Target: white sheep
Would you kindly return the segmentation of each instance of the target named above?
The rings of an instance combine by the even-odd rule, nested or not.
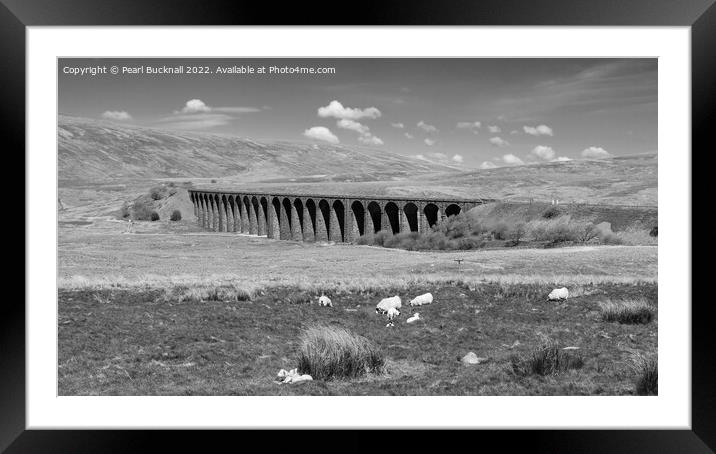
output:
[[[562,287],[564,288],[554,289],[548,296],[549,301],[567,299],[569,294],[568,290],[566,287]]]
[[[433,302],[433,297],[431,293],[425,293],[414,298],[410,301],[409,306],[420,306],[430,304]]]
[[[397,308],[393,307],[392,307],[387,310],[386,315],[387,315],[388,323],[385,327],[390,327],[394,326],[394,319],[395,319],[400,316],[400,312]]]
[[[324,307],[333,307],[331,299],[324,295],[323,295],[319,298],[318,302],[319,306]]]
[[[396,296],[389,298],[382,299],[376,306],[376,313],[381,314],[386,314],[390,308],[401,309],[401,301],[400,297],[396,295]]]
[[[407,323],[412,323],[416,321],[420,320],[420,318],[419,313],[416,312],[413,316],[407,319]]]

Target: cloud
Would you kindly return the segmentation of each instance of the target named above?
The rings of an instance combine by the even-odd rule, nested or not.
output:
[[[499,167],[490,161],[485,161],[478,167],[481,169],[492,169],[497,167]]]
[[[384,143],[381,139],[375,136],[371,135],[365,135],[358,138],[359,142],[369,145],[383,145]]]
[[[106,111],[101,114],[102,118],[111,120],[120,121],[128,121],[133,120],[131,116],[128,112],[124,111]]]
[[[245,107],[238,106],[234,107],[221,107],[211,108],[211,112],[234,113],[234,114],[259,112],[262,110],[269,110],[271,107],[265,107],[261,109],[253,107]]]
[[[425,132],[430,134],[439,132],[438,131],[438,129],[433,125],[428,124],[421,120],[421,121],[417,123],[417,127]]]
[[[328,117],[332,117],[340,119],[345,119],[358,120],[364,118],[374,119],[379,118],[382,114],[377,108],[371,107],[364,109],[345,107],[337,100],[333,100],[326,106],[318,108],[318,116],[323,118]]]
[[[429,138],[425,138],[427,139],[424,139],[424,143],[428,146],[432,146],[436,144],[437,142],[438,141]]]
[[[502,147],[506,147],[510,145],[509,142],[499,137],[493,137],[489,139],[489,141],[493,146]]]
[[[517,135],[521,133],[517,130],[513,130],[511,131],[510,132],[511,135]]]
[[[179,111],[174,113],[189,113],[210,112],[211,108],[207,105],[200,99],[192,99],[187,101],[184,107]]]
[[[414,156],[416,157],[415,158],[423,160],[426,160],[425,156],[422,154],[418,154]]]
[[[328,128],[320,126],[315,126],[304,131],[303,135],[307,137],[312,139],[324,141],[335,144],[339,144],[339,140]]]
[[[414,137],[413,135],[407,132],[403,134],[405,135],[404,136],[409,139],[413,139]]]
[[[518,157],[512,154],[507,154],[502,157],[502,159],[506,164],[515,165],[523,165],[524,161]]]
[[[455,154],[452,158],[453,161],[459,163],[463,163],[464,160],[463,156],[459,154]]]
[[[611,154],[602,148],[599,147],[592,146],[582,151],[581,155],[586,158],[593,159],[602,159],[611,157]]]
[[[548,126],[543,124],[535,127],[525,126],[523,128],[524,132],[531,135],[536,136],[540,136],[544,135],[549,136],[553,136],[553,129]]]
[[[478,134],[478,129],[481,128],[481,122],[479,121],[476,121],[472,122],[458,122],[456,126],[459,129],[467,129],[471,130],[474,134]]]
[[[489,126],[488,124],[488,129],[490,133],[499,133],[501,132],[501,128],[498,126]]]
[[[532,154],[541,159],[550,160],[554,159],[556,153],[552,148],[548,146],[538,145],[531,152]]]
[[[393,128],[402,129],[404,128],[404,124],[400,122],[396,123],[391,123],[391,125]]]
[[[552,159],[552,162],[563,162],[572,161],[572,159],[571,158],[562,156],[563,157],[558,157],[554,159]]]
[[[355,131],[361,134],[369,134],[369,127],[365,126],[358,122],[348,119],[342,119],[337,122],[337,126],[341,128]]]

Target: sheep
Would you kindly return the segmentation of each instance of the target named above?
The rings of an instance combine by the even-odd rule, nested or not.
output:
[[[414,298],[409,302],[409,306],[420,306],[428,304],[431,304],[433,301],[433,297],[431,293],[425,293]]]
[[[400,312],[397,308],[391,307],[386,312],[388,323],[385,327],[390,327],[394,326],[394,319],[400,316]]]
[[[332,300],[324,295],[321,295],[321,296],[318,301],[318,305],[321,307],[333,307]]]
[[[407,323],[412,323],[416,321],[420,320],[420,317],[418,312],[416,312],[413,316],[407,319]]]
[[[302,375],[298,373],[297,368],[287,371],[285,369],[281,369],[277,375],[277,378],[280,384],[296,383],[313,380],[312,376],[307,374]]]
[[[566,299],[568,298],[568,290],[566,287],[562,287],[564,288],[555,289],[547,296],[550,301]]]
[[[390,308],[401,309],[401,301],[400,297],[396,295],[396,296],[389,298],[382,299],[376,306],[376,313],[381,314],[386,314]]]

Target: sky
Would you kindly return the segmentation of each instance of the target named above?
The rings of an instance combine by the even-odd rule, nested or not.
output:
[[[451,58],[244,59],[58,59],[58,111],[64,114],[155,128],[228,134],[260,140],[284,140],[294,142],[317,142],[374,148],[409,156],[473,168],[487,168],[572,159],[597,159],[657,151],[657,59],[517,59]],[[156,73],[164,68],[184,67],[183,74]],[[303,73],[289,71],[285,68],[304,68]]]

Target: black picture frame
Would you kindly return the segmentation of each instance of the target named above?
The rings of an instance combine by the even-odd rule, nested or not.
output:
[[[338,2],[288,2],[284,4],[222,0],[0,0],[0,72],[3,101],[0,105],[6,153],[22,156],[25,149],[25,30],[27,26],[154,25],[428,25],[453,26],[473,25],[584,26],[690,26],[692,35],[692,149],[710,153],[716,96],[716,7],[713,0],[552,0],[371,1],[343,10]],[[491,446],[496,441],[500,449],[539,452],[712,452],[716,447],[716,366],[712,321],[708,316],[710,301],[696,301],[692,305],[692,430],[587,430],[517,431],[509,434],[499,431],[482,431],[478,436],[444,437],[443,449],[453,443],[474,442],[475,448]],[[192,434],[176,431],[53,431],[25,430],[25,307],[19,304],[1,304],[0,314],[0,449],[9,453],[30,452],[108,452],[141,450],[157,443],[185,444]],[[368,434],[334,432],[333,437],[360,449],[376,443]],[[236,439],[232,431],[202,435],[204,451]],[[302,446],[295,433],[283,437],[278,436],[269,444]],[[397,437],[402,450],[421,443],[421,438],[408,435]],[[694,195],[707,190],[692,183]],[[683,301],[666,303],[688,304],[690,290]],[[241,445],[248,447],[244,434]]]

